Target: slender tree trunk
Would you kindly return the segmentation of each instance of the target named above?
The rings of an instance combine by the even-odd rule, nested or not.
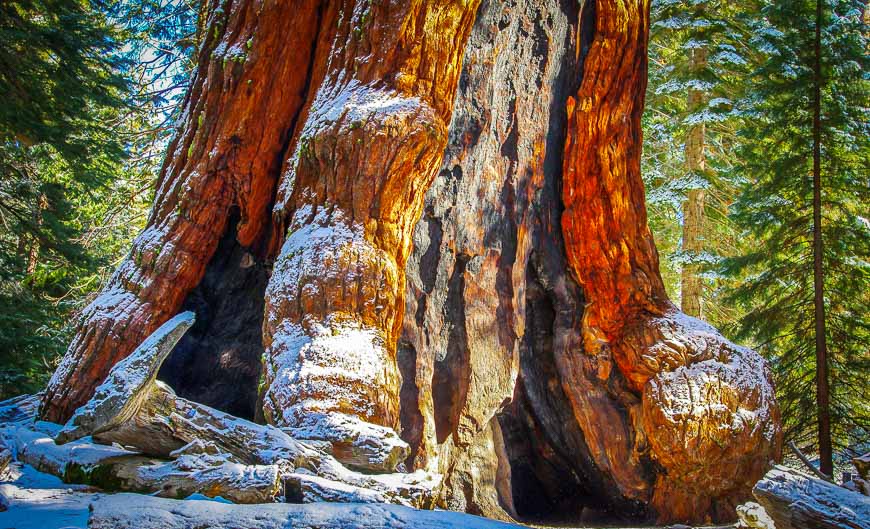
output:
[[[699,187],[689,190],[682,207],[683,213],[682,250],[694,261],[704,248],[705,190]],[[702,314],[702,302],[703,286],[699,273],[699,264],[687,263],[682,266],[681,275],[681,309],[685,314],[700,318]],[[690,126],[685,145],[686,167],[692,178],[696,178],[705,171],[706,151],[706,134],[705,123],[701,122]],[[697,75],[706,67],[707,51],[704,47],[691,49],[691,71]],[[706,99],[703,90],[692,88],[688,90],[688,112],[693,113],[702,109]]]
[[[43,211],[48,206],[46,196],[40,193],[37,199],[32,212],[32,217],[35,232],[28,247],[27,252],[26,273],[29,275],[34,273],[38,264],[40,251],[39,232],[43,223]]]
[[[825,322],[823,250],[821,218],[821,89],[823,81],[821,67],[821,29],[823,9],[823,0],[816,0],[816,15],[814,49],[813,139],[813,247],[815,341],[817,380],[818,428],[818,438],[820,461],[820,470],[827,475],[833,475],[831,428],[830,421],[828,358]]]

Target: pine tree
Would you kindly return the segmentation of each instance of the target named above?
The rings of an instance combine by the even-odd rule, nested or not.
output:
[[[87,3],[76,0],[21,0],[0,3],[0,91],[5,97],[0,109],[0,219],[4,228],[0,236],[0,330],[0,348],[3,352],[3,394],[19,377],[30,378],[53,350],[60,326],[45,298],[62,296],[70,286],[69,275],[92,266],[90,258],[78,242],[80,218],[73,206],[74,199],[108,182],[114,168],[123,155],[123,148],[103,121],[121,106],[125,80],[118,74],[117,47],[110,27]]]
[[[870,391],[866,382],[870,345],[870,267],[870,223],[866,217],[867,189],[866,161],[870,158],[868,119],[870,88],[868,81],[867,28],[862,21],[862,2],[852,0],[790,0],[765,5],[755,19],[752,45],[764,53],[746,87],[746,103],[738,153],[739,171],[746,180],[734,208],[734,220],[744,230],[745,252],[725,262],[725,272],[744,281],[731,298],[747,312],[741,323],[742,338],[752,338],[773,362],[788,440],[817,446],[822,472],[832,473],[832,448],[845,449],[855,443],[866,442],[870,426]]]
[[[681,300],[682,310],[688,314],[722,323],[726,321],[718,302],[713,302],[716,291],[709,287],[717,279],[710,269],[720,254],[728,252],[734,243],[733,231],[726,215],[734,186],[728,179],[733,156],[734,120],[732,116],[734,85],[745,71],[745,51],[737,48],[742,36],[736,20],[740,5],[710,0],[667,0],[654,4],[652,13],[651,60],[645,129],[644,173],[647,185],[651,227],[656,235],[658,245],[664,256],[662,273],[670,292]]]
[[[173,0],[145,2],[90,2],[83,0],[18,0],[0,3],[0,91],[5,97],[0,109],[0,365],[0,397],[40,388],[68,341],[68,321],[100,285],[143,223],[163,145],[171,131],[171,104],[182,94],[192,52],[196,13],[189,3]]]

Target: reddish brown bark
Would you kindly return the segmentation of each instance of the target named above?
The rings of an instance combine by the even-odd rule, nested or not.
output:
[[[658,270],[658,256],[647,223],[643,185],[640,175],[640,157],[642,145],[641,117],[647,81],[648,0],[633,0],[624,3],[608,0],[598,0],[597,5],[596,33],[584,66],[581,85],[576,97],[568,100],[569,126],[565,149],[563,198],[565,210],[562,220],[568,258],[583,287],[588,301],[585,326],[589,331],[588,340],[606,339],[613,342],[625,325],[640,313],[662,314],[670,305]],[[628,376],[637,390],[645,381],[642,377]]]
[[[404,265],[411,247],[410,233],[421,211],[422,198],[440,163],[465,43],[478,1],[410,2],[239,2],[230,4],[227,13],[214,8],[199,68],[188,96],[182,130],[168,152],[148,226],[100,298],[85,310],[78,334],[48,387],[43,408],[44,419],[62,422],[87,399],[112,366],[163,321],[178,311],[187,294],[199,283],[225,229],[231,206],[240,208],[241,218],[236,236],[238,244],[275,255],[290,227],[291,245],[299,242],[300,229],[335,228],[349,239],[304,240],[299,254],[279,256],[267,296],[264,344],[284,343],[304,318],[308,336],[327,325],[341,338],[337,327],[352,327],[356,337],[365,333],[380,371],[374,378],[358,377],[351,366],[341,379],[306,379],[304,387],[340,388],[344,399],[331,405],[308,407],[305,412],[344,412],[388,427],[397,425],[399,378],[395,364],[395,345],[403,311]],[[286,394],[277,368],[267,371],[265,407],[268,420],[290,425],[295,402],[315,400],[317,392]],[[285,272],[305,270],[309,273],[291,277]],[[289,352],[273,346],[272,356]]]
[[[224,230],[231,206],[236,205],[242,211],[237,236],[242,246],[256,246],[269,229],[269,209],[292,124],[305,101],[308,81],[306,74],[317,26],[311,23],[319,6],[317,1],[269,2],[245,0],[228,3],[227,11],[215,7],[222,3],[213,2],[206,38],[199,56],[199,66],[184,105],[185,112],[179,133],[168,150],[156,192],[155,204],[143,233],[134,242],[130,253],[99,297],[83,311],[78,332],[44,394],[42,418],[62,423],[91,396],[111,367],[179,309],[187,293],[198,284]]]
[[[267,419],[280,425],[316,427],[316,435],[338,436],[319,414],[337,413],[395,429],[399,421],[399,377],[394,353],[403,314],[404,266],[411,248],[411,232],[420,215],[423,199],[442,158],[465,43],[473,22],[477,0],[430,2],[337,2],[328,9],[321,27],[337,29],[326,45],[317,49],[314,61],[319,88],[310,101],[305,122],[296,135],[296,150],[288,160],[275,211],[282,224],[285,212],[289,221],[288,235],[267,289],[264,334],[267,354],[264,408]]]
[[[756,353],[731,344],[709,326],[679,313],[667,298],[658,269],[658,258],[646,217],[643,185],[640,174],[641,118],[646,82],[649,1],[598,0],[595,36],[586,60],[580,90],[568,103],[569,121],[565,153],[563,198],[566,208],[562,220],[568,258],[587,299],[583,325],[585,353],[604,371],[612,359],[641,403],[629,405],[629,439],[613,433],[610,425],[582,408],[583,398],[567,390],[587,438],[614,441],[592,454],[600,466],[611,469],[624,494],[649,502],[660,522],[675,521],[699,522],[731,519],[735,502],[745,496],[779,450],[781,435],[768,367]],[[648,458],[662,466],[653,483],[643,476],[640,466],[618,462]]]

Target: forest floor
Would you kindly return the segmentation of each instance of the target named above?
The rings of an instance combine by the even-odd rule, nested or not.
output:
[[[0,514],[0,529],[87,529],[92,504],[102,498],[113,494],[101,492],[87,486],[66,484],[57,477],[37,471],[28,465],[13,463],[5,481],[0,482],[0,504],[4,510]],[[212,499],[198,494],[185,499],[202,503],[200,507],[208,510],[210,506],[228,502],[220,498]],[[467,519],[460,525],[444,524],[443,527],[454,527],[458,529],[484,529],[490,526],[489,520],[480,519],[480,524],[467,525]],[[124,494],[124,499],[134,506],[150,501],[152,497],[145,495]],[[545,529],[555,528],[566,529],[592,529],[592,527],[540,525],[527,526]],[[392,527],[390,520],[384,519],[382,527],[386,529]],[[421,520],[420,527],[429,527],[426,520]],[[131,520],[131,527],[138,527],[136,520]],[[242,527],[234,524],[234,528]]]

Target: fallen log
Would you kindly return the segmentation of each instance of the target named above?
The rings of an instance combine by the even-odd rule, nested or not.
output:
[[[107,460],[96,466],[81,466],[73,462],[66,469],[64,480],[71,483],[86,483],[108,491],[119,491],[136,492],[169,498],[182,499],[196,493],[211,497],[221,497],[238,504],[252,504],[273,502],[283,494],[282,483],[277,467],[273,465],[245,465],[228,461],[219,456],[188,456],[171,461],[159,461],[144,457],[127,457]]]
[[[219,452],[228,453],[248,464],[275,464],[291,470],[308,464],[309,459],[317,457],[323,450],[304,445],[289,436],[280,429],[266,425],[259,425],[177,396],[169,387],[157,380],[141,391],[148,395],[142,400],[130,420],[94,434],[94,439],[100,442],[132,446],[151,455],[166,457],[173,451],[186,444],[197,441],[205,441],[215,446]]]
[[[172,454],[174,459],[167,461],[147,457],[135,452],[112,446],[97,445],[83,439],[61,445],[55,444],[50,436],[52,432],[50,423],[40,423],[41,431],[19,427],[3,432],[4,442],[17,456],[17,460],[43,472],[57,476],[65,482],[91,485],[107,491],[130,491],[172,498],[184,498],[196,492],[211,497],[222,497],[237,503],[256,503],[271,502],[283,494],[283,483],[277,465],[246,465],[233,460],[204,445],[186,446]]]
[[[130,446],[145,454],[160,457],[169,457],[174,451],[191,442],[205,441],[216,447],[217,451],[231,454],[246,464],[279,464],[292,469],[304,462],[305,458],[315,456],[317,451],[302,445],[277,428],[253,423],[176,396],[169,387],[155,379],[161,365],[183,334],[194,322],[194,313],[186,312],[174,317],[159,328],[126,358],[114,366],[106,379],[97,389],[93,398],[77,410],[54,439],[60,445],[87,436],[106,444],[116,443],[125,446]]]
[[[72,462],[84,466],[94,466],[111,459],[126,456],[140,456],[137,452],[113,446],[96,445],[85,439],[57,446],[53,441],[52,436],[57,433],[57,426],[51,423],[37,422],[32,427],[12,426],[0,429],[3,444],[11,450],[16,460],[34,467],[38,471],[54,475],[63,479],[68,465]]]
[[[163,362],[183,335],[194,324],[195,315],[190,311],[179,314],[166,322],[156,330],[128,356],[116,364],[88,402],[76,410],[55,438],[57,444],[62,444],[112,429],[133,418],[143,402],[149,395],[149,391]]]
[[[4,401],[0,402],[0,424],[7,425],[17,425],[33,423],[35,421],[39,406],[40,401],[42,397],[42,393],[31,395],[26,394],[14,397]]]
[[[342,529],[346,528],[369,529],[519,529],[520,526],[455,512],[418,510],[397,505],[320,503],[315,505],[279,504],[257,505],[233,505],[204,501],[179,501],[128,494],[118,494],[99,498],[91,504],[91,512],[88,524],[89,529],[228,529],[242,527],[246,529]]]
[[[355,501],[392,502],[417,507],[429,507],[432,503],[432,491],[439,480],[425,472],[370,475],[349,470],[333,457],[331,444],[320,441],[302,442],[277,427],[257,424],[177,396],[168,386],[155,379],[160,365],[183,334],[193,323],[193,313],[183,313],[165,323],[131,354],[116,365],[90,401],[78,409],[55,437],[60,446],[90,435],[99,443],[130,447],[147,456],[175,459],[180,448],[198,443],[208,445],[214,454],[224,454],[225,460],[251,466],[276,466],[278,480],[285,480],[292,474],[302,475],[306,472],[317,476],[317,480],[294,478],[293,482],[299,484],[294,495],[300,503],[351,498]],[[227,476],[221,495],[245,495],[239,491],[229,493],[233,480]],[[357,450],[349,455],[356,463],[365,457]],[[182,477],[181,473],[171,473],[178,482],[197,476]],[[114,468],[109,473],[117,479],[120,468]],[[389,451],[388,442],[375,445]],[[135,480],[122,485],[129,488],[136,484]],[[259,469],[271,479],[272,473]],[[385,459],[395,459],[389,453]]]
[[[803,529],[808,528],[831,529],[870,529],[870,498],[836,485],[783,466],[777,466],[764,476],[754,487],[753,494],[775,524],[777,529]]]

